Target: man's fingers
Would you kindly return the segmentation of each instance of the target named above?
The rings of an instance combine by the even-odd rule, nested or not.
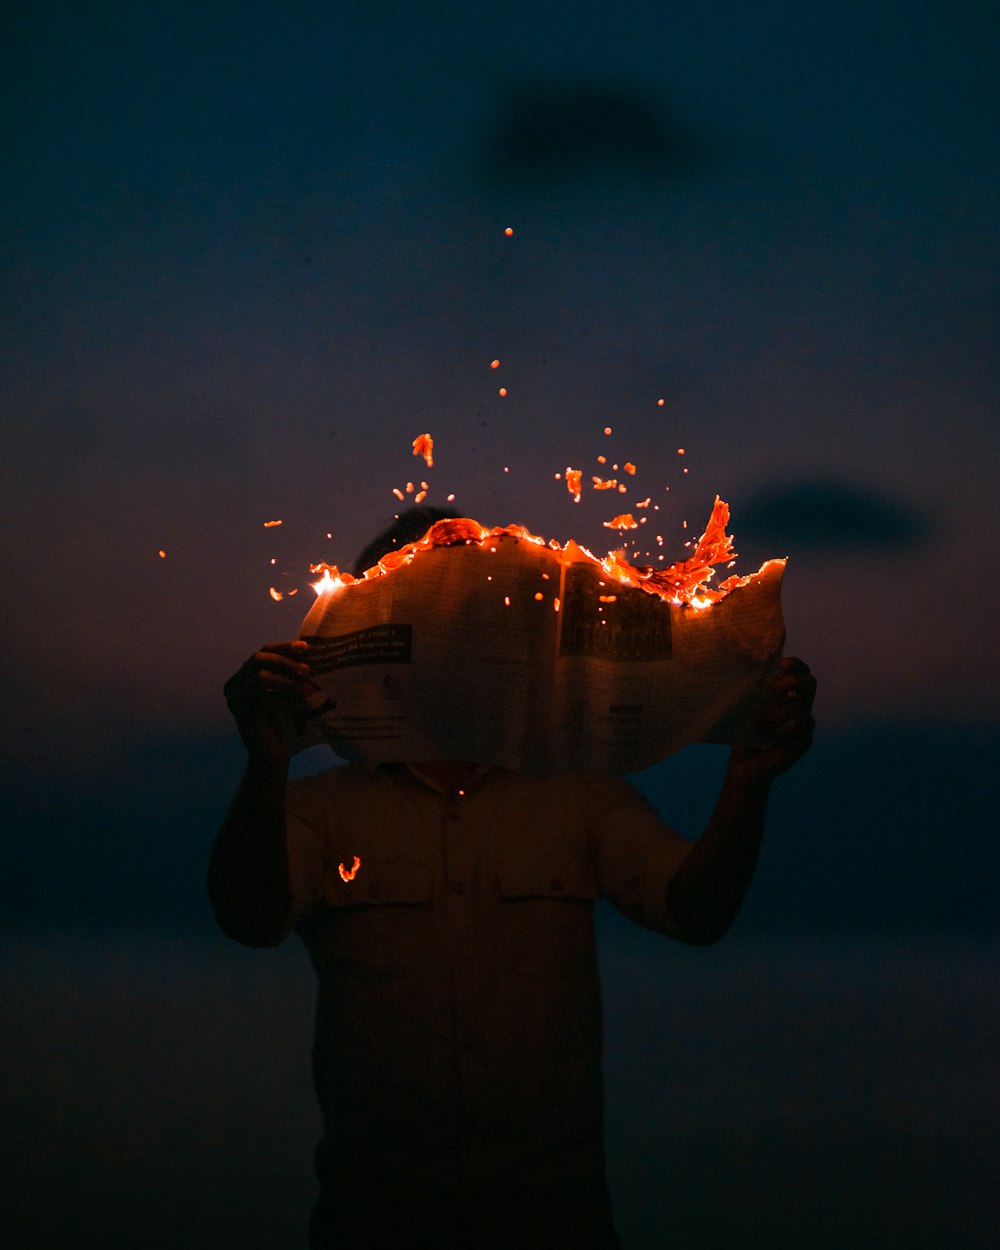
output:
[[[271,698],[277,695],[302,698],[314,693],[316,688],[309,679],[309,666],[300,657],[305,654],[306,644],[284,643],[269,645],[249,658],[225,684],[223,690],[228,704],[232,710],[250,710],[263,698]]]
[[[257,654],[264,653],[283,655],[303,654],[308,651],[308,643],[301,639],[294,639],[263,645]]]
[[[770,688],[773,697],[786,702],[794,700],[811,705],[816,693],[817,686],[816,679],[808,672],[802,673],[781,673],[772,680]]]

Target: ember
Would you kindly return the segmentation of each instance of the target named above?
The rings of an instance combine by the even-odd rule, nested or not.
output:
[[[361,859],[356,855],[354,855],[351,869],[346,869],[344,863],[340,862],[338,866],[339,874],[342,880],[346,883],[354,880],[361,865]]]
[[[690,556],[665,568],[635,565],[628,560],[623,549],[598,558],[571,539],[563,544],[534,535],[523,526],[515,524],[489,528],[468,517],[442,519],[432,524],[421,539],[384,555],[379,562],[356,577],[324,562],[310,566],[310,571],[321,576],[312,586],[318,597],[363,581],[390,574],[432,548],[465,545],[485,546],[498,537],[512,537],[548,548],[562,555],[566,562],[588,560],[600,566],[604,574],[622,585],[635,587],[675,605],[702,609],[722,599],[732,590],[749,582],[752,576],[730,576],[715,588],[708,586],[719,564],[731,565],[735,557],[732,537],[725,531],[729,521],[729,506],[717,497],[707,526]],[[624,514],[605,524],[609,528],[626,529],[639,528],[631,514]],[[553,606],[557,612],[561,603],[555,598]]]
[[[413,441],[412,450],[414,455],[418,455],[423,457],[428,467],[433,467],[433,453],[434,441],[432,437],[428,432],[417,436]]]

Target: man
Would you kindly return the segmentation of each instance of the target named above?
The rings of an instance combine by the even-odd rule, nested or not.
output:
[[[592,906],[602,896],[639,923],[686,942],[709,943],[721,938],[735,918],[756,866],[770,784],[811,745],[815,681],[804,663],[786,657],[762,707],[755,748],[734,747],[714,814],[693,845],[668,827],[625,780],[590,776],[529,778],[472,763],[437,761],[336,769],[288,786],[289,726],[303,715],[312,686],[307,643],[292,640],[263,647],[226,686],[227,699],[249,754],[246,776],[213,847],[208,886],[219,923],[228,936],[251,945],[275,945],[294,929],[306,944],[319,980],[313,1072],[326,1130],[316,1158],[321,1191],[311,1222],[312,1247],[479,1250],[610,1250],[617,1245],[604,1177],[600,1075],[600,1016]],[[362,554],[362,568],[423,532],[432,519],[408,514]]]

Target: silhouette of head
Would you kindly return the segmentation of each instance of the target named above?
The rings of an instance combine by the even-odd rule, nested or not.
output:
[[[357,577],[377,563],[381,557],[423,537],[429,527],[438,520],[457,518],[460,514],[453,509],[428,506],[417,506],[400,513],[393,523],[370,542],[358,556],[352,571]]]

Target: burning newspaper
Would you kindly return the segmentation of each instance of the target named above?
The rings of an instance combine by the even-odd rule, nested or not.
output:
[[[459,537],[456,545],[414,544],[420,550],[399,562],[395,554],[363,579],[329,578],[300,629],[311,645],[311,676],[319,688],[305,745],[325,740],[344,758],[370,763],[410,760],[460,760],[494,764],[534,775],[577,770],[624,773],[644,768],[693,742],[731,743],[745,739],[763,689],[773,674],[785,640],[779,593],[785,561],[771,560],[750,577],[736,578],[704,596],[667,596],[665,589],[644,589],[638,570],[597,560],[577,545],[550,546],[517,527],[492,532],[465,520],[479,538]]]

